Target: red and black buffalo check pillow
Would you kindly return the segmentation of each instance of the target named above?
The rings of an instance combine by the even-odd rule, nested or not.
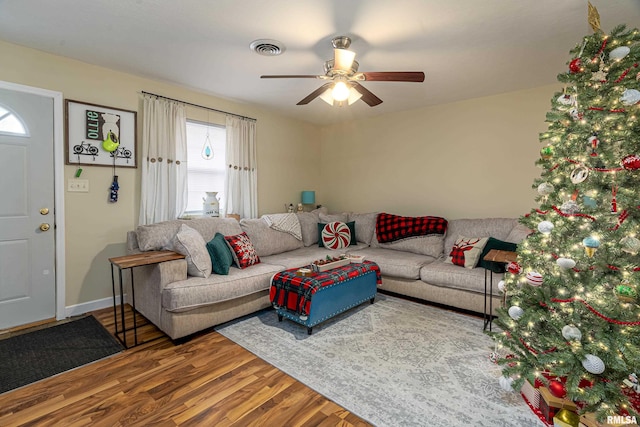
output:
[[[232,236],[225,236],[225,240],[231,251],[234,262],[238,267],[242,269],[252,265],[260,263],[260,260],[247,234],[244,232],[240,234]]]
[[[446,232],[448,223],[446,219],[439,217],[432,216],[410,217],[399,216],[385,213],[381,213],[377,216],[376,227],[376,234],[379,243],[387,243],[411,237],[438,234],[442,235]]]

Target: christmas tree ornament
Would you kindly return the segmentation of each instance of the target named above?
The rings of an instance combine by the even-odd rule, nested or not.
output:
[[[621,162],[622,166],[627,170],[635,170],[640,169],[640,156],[635,154],[631,154],[624,157]]]
[[[588,208],[595,208],[597,207],[597,203],[595,199],[589,196],[585,195],[584,197],[583,195],[583,205]]]
[[[522,271],[522,267],[516,262],[510,262],[507,266],[507,271],[512,274],[520,274]]]
[[[581,112],[576,108],[572,108],[569,112],[570,115],[572,119],[578,121],[578,120],[582,120],[584,118],[584,114]]]
[[[631,303],[636,302],[638,296],[637,291],[633,287],[626,283],[618,285],[614,288],[614,293],[620,302]]]
[[[551,380],[548,387],[550,392],[556,397],[560,398],[564,398],[567,394],[567,390],[564,384],[561,382],[557,380]]]
[[[572,183],[577,184],[581,183],[585,181],[589,175],[589,170],[587,167],[583,166],[579,166],[573,170],[570,176],[570,179]]]
[[[605,70],[605,68],[604,62],[601,58],[598,71],[592,73],[591,81],[601,82],[605,82],[607,78],[607,73]]]
[[[570,106],[575,104],[576,100],[575,96],[564,93],[557,98],[557,102],[563,106]]]
[[[550,159],[553,157],[554,153],[553,147],[551,146],[546,146],[541,149],[541,157],[546,160]]]
[[[560,208],[561,212],[565,214],[572,215],[577,213],[580,212],[580,208],[578,204],[573,200],[568,200],[562,204]]]
[[[628,106],[634,105],[640,102],[640,91],[635,89],[626,89],[623,93],[623,94],[620,98],[620,102],[625,105]]]
[[[531,271],[526,274],[526,280],[529,285],[536,287],[541,286],[543,283],[543,278],[541,274],[536,271]]]
[[[581,329],[579,329],[573,325],[565,325],[562,329],[562,336],[567,340],[571,340],[580,341],[582,338],[582,334],[580,330]]]
[[[614,61],[618,61],[622,59],[627,56],[630,52],[630,48],[626,46],[621,46],[614,49],[609,52],[609,60]]]
[[[603,373],[605,370],[605,365],[603,361],[598,356],[591,354],[587,354],[583,360],[582,359],[582,364],[585,370],[586,370],[590,373],[598,375]]]
[[[619,243],[623,252],[629,253],[634,255],[640,252],[640,240],[632,236],[626,236],[621,239]]]
[[[599,140],[596,132],[593,135],[588,138],[589,143],[591,148],[591,151],[590,156],[595,157],[598,155],[596,151],[598,147],[599,143]]]
[[[579,73],[583,71],[582,62],[581,58],[576,58],[569,62],[569,69],[571,73]]]
[[[539,194],[545,196],[551,194],[554,190],[554,186],[549,183],[545,182],[538,185],[537,190]]]
[[[538,231],[542,233],[547,235],[550,234],[554,227],[554,224],[549,221],[543,221],[538,224]]]
[[[585,252],[589,258],[593,257],[600,245],[600,241],[596,238],[592,236],[583,239],[582,243],[584,247],[585,251]]]
[[[564,269],[571,269],[575,267],[576,263],[573,259],[561,257],[556,260],[557,265]]]
[[[503,292],[504,293],[506,288],[506,284],[504,280],[500,280],[498,283],[498,287],[499,291]]]
[[[513,380],[512,378],[508,378],[504,376],[499,377],[499,383],[501,388],[505,391],[510,392],[514,392],[514,390],[512,386]]]
[[[521,307],[517,306],[512,306],[508,309],[508,313],[510,317],[514,320],[518,320],[524,313],[524,311]]]

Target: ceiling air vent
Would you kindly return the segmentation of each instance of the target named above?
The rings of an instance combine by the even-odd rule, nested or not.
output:
[[[250,45],[251,50],[255,52],[260,55],[267,56],[277,56],[281,54],[285,51],[284,45],[280,42],[275,40],[267,39],[260,39],[252,42]]]

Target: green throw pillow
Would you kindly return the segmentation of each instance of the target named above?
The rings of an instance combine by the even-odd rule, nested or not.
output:
[[[349,246],[356,246],[357,244],[357,240],[355,230],[355,221],[351,221],[345,223],[349,229],[350,230],[351,238]],[[317,223],[318,229],[318,246],[320,247],[324,247],[322,239],[322,231],[326,224],[324,223]]]
[[[213,239],[206,244],[206,247],[211,259],[213,272],[222,275],[228,275],[229,269],[233,262],[233,258],[229,248],[225,240],[224,235],[217,232]]]
[[[490,237],[487,242],[483,250],[481,255],[477,266],[482,268],[489,269],[496,273],[504,273],[506,265],[503,263],[499,263],[487,261],[484,261],[484,258],[490,250],[495,249],[499,250],[515,252],[517,249],[517,244],[500,240],[492,237]]]

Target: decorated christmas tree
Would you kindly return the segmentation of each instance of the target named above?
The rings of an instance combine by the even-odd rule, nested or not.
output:
[[[608,416],[636,417],[639,421],[640,388],[637,377],[640,371],[640,168],[640,33],[623,25],[617,26],[608,35],[600,30],[598,12],[589,5],[589,21],[594,32],[583,39],[570,52],[567,71],[557,76],[564,88],[551,99],[551,109],[547,114],[548,130],[540,135],[541,157],[536,163],[542,169],[541,177],[535,180],[538,207],[521,218],[521,223],[532,230],[532,234],[519,245],[517,263],[511,263],[500,287],[505,294],[506,305],[499,310],[498,324],[502,330],[494,334],[505,381],[518,391],[525,381],[543,384],[553,395],[574,401],[580,412],[595,412],[601,421]]]

